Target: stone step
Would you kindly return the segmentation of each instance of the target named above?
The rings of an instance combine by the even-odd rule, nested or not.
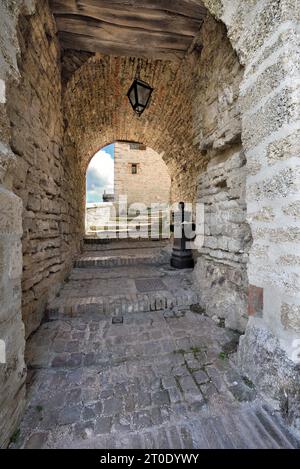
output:
[[[170,240],[148,240],[128,238],[126,239],[119,239],[121,238],[104,240],[96,237],[86,237],[84,240],[84,251],[97,250],[103,251],[112,250],[134,249],[139,248],[147,249],[154,248],[164,248],[170,244]]]
[[[96,268],[74,268],[71,273],[68,282],[79,282],[90,281],[97,285],[98,280],[107,280],[109,276],[109,281],[124,281],[124,277],[126,277],[126,282],[129,279],[135,279],[141,277],[144,279],[151,279],[155,278],[157,279],[179,275],[178,271],[164,264],[159,266],[149,264],[147,265],[143,265],[142,276],[140,266],[135,265],[129,266],[122,266],[107,268],[108,267]],[[74,283],[74,289],[76,286]],[[189,272],[188,270],[184,272]]]
[[[257,440],[249,439],[249,434],[244,432],[236,438],[236,427],[244,412],[234,412],[233,419],[229,427],[227,419],[220,417],[213,417],[203,418],[199,417],[196,419],[189,418],[187,424],[187,419],[178,418],[177,422],[171,423],[164,423],[158,427],[154,427],[143,428],[142,431],[128,432],[124,431],[119,433],[117,443],[114,439],[111,434],[104,434],[92,437],[86,440],[79,440],[73,441],[62,447],[81,449],[95,449],[111,447],[112,443],[116,449],[133,448],[149,448],[178,450],[179,449],[186,450],[191,448],[200,450],[205,449],[215,450],[222,449],[296,449],[300,447],[296,442],[296,446],[292,444],[293,438],[286,444],[282,441],[277,444],[271,441],[268,434],[265,440]],[[148,447],[150,441],[153,446]]]
[[[114,250],[108,250],[100,252],[98,251],[89,251],[84,253],[78,257],[74,264],[74,267],[79,268],[104,267],[131,266],[130,265],[156,264],[159,265],[168,262],[169,255],[162,253],[161,249],[157,248],[150,248],[146,250],[130,249],[123,249],[118,251]]]
[[[111,217],[108,221],[114,222],[117,223],[125,223],[135,221],[133,220],[148,222],[152,220],[160,220],[164,218],[167,218],[168,214],[164,213],[160,215],[154,214],[148,215],[150,216],[139,215],[135,217],[130,217],[129,215],[126,219],[126,217]]]
[[[135,224],[128,223],[124,222],[120,222],[118,223],[111,220],[104,223],[98,225],[94,225],[95,227],[95,231],[107,230],[108,231],[111,229],[117,231],[117,230],[122,231],[136,231],[136,226],[138,226],[142,229],[143,228],[150,228],[152,223],[147,220],[148,221],[140,221],[140,220]]]
[[[136,250],[127,250],[126,257],[124,248],[121,253],[117,250],[109,252],[111,257],[107,257],[107,251],[101,257],[101,251],[89,252],[89,257],[82,255],[82,260],[78,262],[80,267],[74,268],[68,280],[64,285],[59,295],[48,307],[49,318],[61,315],[77,315],[90,313],[115,315],[136,312],[160,311],[171,308],[185,307],[198,303],[198,297],[191,288],[191,280],[192,270],[177,271],[164,262],[160,249],[144,249],[136,255]],[[161,262],[157,262],[158,258]]]
[[[155,233],[155,238],[151,231],[151,230],[146,229],[135,231],[137,230],[108,230],[105,229],[101,230],[89,231],[86,233],[92,237],[96,237],[99,239],[105,240],[124,239],[142,240],[151,239],[170,239],[171,233],[167,232],[161,233]]]
[[[240,411],[226,412],[220,416],[204,418],[199,418],[198,422],[194,422],[195,428],[196,448],[205,449],[293,449],[299,447],[299,443],[292,433],[290,433],[280,417],[275,415],[271,410],[266,411],[258,404],[252,405],[243,405]],[[260,421],[263,415],[263,422]]]
[[[177,308],[183,309],[198,303],[198,297],[196,293],[188,292],[180,292],[173,294],[166,291],[158,293],[151,293],[124,295],[76,298],[61,301],[57,299],[47,308],[47,317],[51,320],[64,316],[79,316],[83,314],[92,314],[112,316],[116,316],[133,313],[144,313],[156,311],[160,311]]]

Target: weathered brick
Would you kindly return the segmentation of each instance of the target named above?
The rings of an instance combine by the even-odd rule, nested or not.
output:
[[[256,316],[261,317],[263,312],[263,288],[254,286],[255,285],[250,285],[248,291],[248,315],[251,316]]]

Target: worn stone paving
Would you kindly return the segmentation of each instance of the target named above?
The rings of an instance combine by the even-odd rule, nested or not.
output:
[[[166,262],[170,257],[170,253],[157,248],[142,249],[132,244],[132,247],[123,250],[111,249],[112,257],[108,257],[107,252],[102,250],[101,244],[99,250],[94,250],[92,258],[89,251],[83,253],[75,263],[75,267],[59,296],[48,306],[48,317],[53,319],[63,315],[73,316],[90,313],[111,315],[115,315],[133,312],[143,312],[165,310],[176,307],[181,307],[193,305],[198,301],[198,294],[191,289],[192,281],[192,269],[180,271],[173,270]],[[161,280],[161,287],[157,289],[145,288],[144,293],[138,283],[142,280],[149,283]],[[97,259],[97,264],[91,265],[91,259]],[[109,262],[105,263],[109,259],[113,259],[113,265]],[[124,264],[119,264],[121,259]]]
[[[299,443],[286,427],[280,416],[261,401],[252,383],[240,375],[235,365],[235,354],[239,339],[239,333],[225,328],[222,320],[214,321],[208,317],[196,302],[197,296],[191,288],[191,271],[176,271],[161,261],[143,264],[138,259],[133,265],[75,268],[56,301],[65,306],[56,317],[54,304],[49,305],[48,319],[28,341],[26,353],[26,362],[28,366],[27,408],[22,422],[11,443],[12,448],[234,448],[284,448],[297,447]],[[143,280],[137,285],[154,285],[161,281],[168,291],[153,291],[154,304],[145,293],[143,302],[137,292],[136,280]],[[93,296],[111,298],[106,310],[99,307],[99,301],[93,301]],[[93,247],[98,257],[106,256],[108,252],[101,245]],[[127,288],[127,308],[119,300]],[[88,306],[82,311],[78,305],[84,300]],[[110,247],[117,252],[120,244],[115,243]],[[125,248],[133,251],[137,247],[133,244]],[[69,307],[71,299],[77,308]],[[126,251],[121,250],[119,254],[126,257]]]
[[[180,311],[138,313],[124,316],[124,324],[112,324],[112,319],[93,315],[45,323],[31,339],[27,351],[27,362],[30,368],[27,410],[20,428],[20,433],[11,447],[24,448],[253,448],[293,447],[297,445],[296,439],[287,431],[278,415],[273,415],[269,409],[263,408],[252,384],[239,375],[234,364],[234,355],[239,337],[237,333],[221,327],[205,316],[187,309]]]

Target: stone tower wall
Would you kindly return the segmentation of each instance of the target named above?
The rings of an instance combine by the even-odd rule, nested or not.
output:
[[[115,184],[114,188],[115,196],[115,200],[117,203],[120,195],[127,195],[129,205],[133,203],[143,203],[148,206],[154,203],[168,203],[170,199],[170,190],[171,182],[167,167],[162,158],[158,153],[148,147],[145,147],[141,150],[139,145],[135,150],[135,146],[129,143],[116,142],[115,147]],[[132,164],[137,164],[137,174],[132,174]]]

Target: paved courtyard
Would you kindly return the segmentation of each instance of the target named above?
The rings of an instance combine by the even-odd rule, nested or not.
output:
[[[235,366],[235,354],[239,338],[239,334],[208,318],[197,304],[181,304],[175,301],[171,306],[165,300],[164,307],[146,310],[121,310],[116,310],[111,302],[111,315],[108,310],[62,311],[55,316],[55,308],[50,305],[52,320],[44,323],[29,341],[27,348],[27,363],[29,368],[27,409],[19,430],[14,436],[11,448],[237,448],[288,448],[298,446],[296,438],[289,432],[278,414],[261,401],[252,383],[239,374]],[[186,299],[193,298],[194,292],[188,290],[190,271],[177,274],[157,259],[151,264],[137,263],[131,266],[101,267],[75,269],[57,301],[66,301],[70,296],[83,299],[86,281],[99,300],[104,288],[100,278],[108,284],[114,283],[116,297],[124,279],[161,279],[166,290],[153,292],[158,298],[171,292],[177,282],[186,288]]]

